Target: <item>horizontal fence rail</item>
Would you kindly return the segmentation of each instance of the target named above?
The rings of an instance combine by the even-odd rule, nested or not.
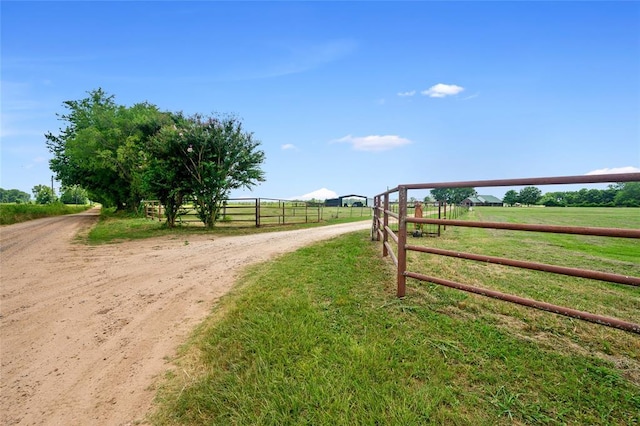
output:
[[[220,216],[216,222],[217,226],[253,226],[257,227],[311,223],[318,223],[328,218],[371,217],[372,208],[365,206],[359,207],[349,206],[351,207],[338,206],[326,207],[321,203],[265,198],[236,198],[227,200],[220,209]],[[146,218],[154,220],[165,221],[164,208],[158,200],[146,200],[142,203]],[[178,224],[202,224],[201,220],[197,217],[196,207],[192,204],[186,204],[181,207],[176,222]]]
[[[539,271],[613,283],[636,287],[640,286],[640,277],[586,269],[521,260],[407,244],[408,224],[413,223],[415,227],[424,225],[437,226],[440,236],[440,227],[451,226],[504,230],[522,232],[536,232],[616,238],[640,239],[640,229],[547,225],[524,223],[483,222],[447,217],[447,209],[441,210],[438,217],[412,217],[408,199],[408,190],[428,190],[442,188],[520,187],[518,186],[640,182],[640,173],[625,173],[623,174],[591,175],[511,179],[445,182],[400,185],[374,197],[372,229],[371,236],[373,240],[382,241],[382,255],[391,257],[397,269],[397,297],[404,297],[406,293],[406,279],[411,278],[514,303],[640,334],[640,325],[619,319],[595,314],[474,286],[408,270],[407,265],[407,253],[412,252],[436,255]],[[390,198],[392,194],[398,197],[397,201],[392,202]]]

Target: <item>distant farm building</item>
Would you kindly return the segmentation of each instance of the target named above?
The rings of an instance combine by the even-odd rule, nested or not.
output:
[[[366,196],[359,195],[353,194],[342,196],[336,198],[326,199],[324,203],[325,207],[362,207],[370,205],[369,200]]]
[[[474,197],[469,197],[463,200],[461,204],[468,207],[477,206],[503,206],[503,202],[498,198],[494,196],[488,195],[478,195]]]

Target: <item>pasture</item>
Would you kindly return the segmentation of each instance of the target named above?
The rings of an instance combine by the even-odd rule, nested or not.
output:
[[[225,296],[173,361],[174,367],[158,387],[158,408],[151,418],[154,424],[454,424],[458,425],[561,424],[631,425],[640,422],[640,338],[635,334],[413,280],[408,281],[406,298],[395,298],[395,272],[390,260],[381,258],[379,244],[372,243],[367,232],[358,232],[311,246],[247,270],[232,293]],[[434,259],[415,253],[409,260],[415,268],[489,288],[494,288],[640,322],[640,292],[638,288],[483,264],[465,263],[447,258]],[[475,249],[488,254],[546,262],[561,260],[565,265],[640,275],[640,248],[635,240],[529,233],[524,236],[508,231],[450,227],[438,238],[411,239],[444,248]],[[474,208],[469,217],[484,220],[640,228],[638,209],[584,208]]]

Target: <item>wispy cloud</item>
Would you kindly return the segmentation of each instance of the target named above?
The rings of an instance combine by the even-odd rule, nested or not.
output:
[[[283,144],[282,146],[281,144],[281,149],[284,150],[298,150],[298,148],[293,144]]]
[[[33,158],[31,162],[24,165],[22,167],[29,170],[40,164],[44,163],[48,160],[45,158],[40,156],[38,157]]]
[[[626,166],[622,167],[607,168],[597,169],[586,173],[586,175],[592,175],[609,174],[632,173],[636,173],[640,172],[640,168],[635,167],[631,166]]]
[[[33,84],[29,83],[1,80],[0,85],[2,88],[2,98],[0,120],[0,137],[4,138],[21,136],[26,137],[42,137],[46,131],[41,128],[42,119],[53,116],[53,112],[49,110],[49,106],[41,100],[37,100],[35,93],[37,89]]]
[[[464,90],[464,88],[460,86],[456,85],[451,85],[439,83],[430,87],[430,88],[421,92],[422,95],[428,96],[434,98],[442,98],[448,96],[456,95]]]
[[[397,93],[398,96],[403,97],[410,97],[415,95],[416,93],[415,89],[410,91],[402,92]]]
[[[233,80],[257,79],[278,77],[310,71],[339,60],[347,56],[356,50],[358,45],[354,40],[346,39],[339,39],[316,43],[311,43],[302,41],[270,42],[260,46],[260,52],[255,55],[255,67],[249,74],[242,71],[236,70],[226,77]]]
[[[351,135],[349,135],[331,142],[338,143],[347,143],[351,144],[354,150],[375,152],[391,150],[411,143],[411,140],[395,135],[373,135],[361,137],[355,137]]]

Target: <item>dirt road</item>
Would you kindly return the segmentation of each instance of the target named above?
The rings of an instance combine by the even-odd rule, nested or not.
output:
[[[82,214],[37,220],[0,228],[0,275],[1,281],[0,340],[0,424],[5,425],[126,425],[141,421],[151,406],[154,380],[167,369],[167,361],[192,330],[210,311],[218,299],[232,287],[238,272],[248,264],[267,260],[279,254],[340,234],[370,227],[369,221],[309,229],[235,237],[189,236],[188,240],[172,237],[92,247],[79,244],[74,236],[89,229],[96,222],[98,212],[94,210]]]

